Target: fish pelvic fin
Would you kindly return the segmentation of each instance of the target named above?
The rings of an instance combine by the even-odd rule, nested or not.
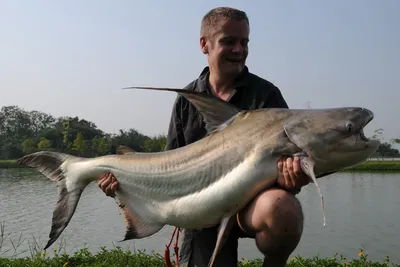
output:
[[[117,203],[123,216],[126,227],[126,232],[123,240],[119,241],[120,242],[133,239],[140,239],[151,236],[161,230],[165,225],[155,222],[147,221],[144,219],[128,205],[118,200],[117,199]],[[117,197],[118,199],[118,194]]]
[[[17,160],[17,165],[24,165],[34,167],[44,175],[51,180],[57,182],[58,190],[58,199],[53,213],[51,230],[49,235],[49,239],[44,249],[45,250],[53,244],[59,237],[69,223],[75,211],[81,195],[85,186],[77,187],[70,191],[69,192],[66,185],[67,179],[64,170],[66,164],[72,161],[80,161],[83,159],[81,158],[56,152],[44,151],[39,152],[27,155]]]

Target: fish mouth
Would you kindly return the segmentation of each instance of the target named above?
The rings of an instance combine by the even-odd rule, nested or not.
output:
[[[361,140],[366,142],[370,141],[370,138],[366,137],[364,132],[364,128],[371,122],[374,117],[374,116],[371,111],[370,114],[370,115],[366,121],[361,127],[358,132],[359,133],[357,133]]]
[[[370,139],[365,136],[364,132],[364,128],[361,128],[359,132],[360,139],[363,141],[368,142]]]

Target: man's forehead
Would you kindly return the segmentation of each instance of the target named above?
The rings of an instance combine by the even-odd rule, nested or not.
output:
[[[237,20],[230,19],[226,19],[218,22],[212,30],[211,28],[212,34],[213,36],[218,38],[219,39],[228,37],[232,37],[244,39],[248,39],[249,33],[249,28],[247,22],[244,20],[239,21]]]

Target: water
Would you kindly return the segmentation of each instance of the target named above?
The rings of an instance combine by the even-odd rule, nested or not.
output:
[[[349,258],[356,258],[360,248],[365,249],[371,260],[382,261],[387,254],[396,263],[400,263],[400,178],[400,174],[363,174],[339,173],[320,179],[319,184],[324,195],[327,220],[327,226],[323,228],[323,221],[318,193],[313,184],[306,186],[298,196],[302,204],[305,217],[305,227],[302,239],[292,256],[299,255],[310,257],[317,255],[328,257],[338,252]],[[4,223],[7,237],[0,252],[1,256],[12,256],[13,249],[4,254],[11,246],[10,237],[16,245],[22,232],[22,239],[18,252],[23,252],[18,256],[29,256],[29,243],[35,239],[42,248],[45,244],[50,230],[52,214],[57,194],[56,185],[34,170],[28,169],[0,169],[0,222]],[[53,246],[57,247],[64,244],[67,252],[72,253],[86,246],[95,253],[102,246],[112,247],[117,244],[123,248],[137,249],[162,253],[172,233],[172,228],[167,227],[152,237],[142,240],[119,243],[125,232],[123,220],[113,199],[104,196],[94,182],[84,192],[75,214],[62,236]],[[261,257],[252,239],[241,239],[239,245],[239,256],[249,259]]]

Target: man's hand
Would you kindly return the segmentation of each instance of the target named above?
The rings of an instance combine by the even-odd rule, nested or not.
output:
[[[278,162],[278,178],[277,182],[280,187],[295,194],[299,193],[301,188],[302,187],[310,183],[310,178],[306,175],[304,173],[301,169],[300,164],[300,159],[297,157],[293,158],[289,157],[287,158],[281,158]]]
[[[101,189],[106,195],[111,197],[115,197],[115,195],[114,193],[117,188],[118,182],[115,177],[111,173],[107,173],[98,181],[98,185]]]

